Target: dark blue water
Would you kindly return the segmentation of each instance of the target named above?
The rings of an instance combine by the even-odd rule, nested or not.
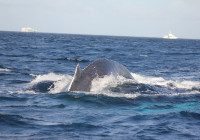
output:
[[[144,139],[148,140],[179,139],[200,139],[200,40],[188,40],[184,39],[170,40],[155,38],[147,38],[125,37],[75,35],[59,34],[24,33],[10,32],[0,32],[0,139],[107,139]],[[120,77],[107,76],[103,78],[94,80],[92,85],[91,92],[69,92],[64,90],[71,80],[77,63],[83,68],[92,62],[100,58],[105,58],[114,60],[126,66],[132,74],[136,82]]]

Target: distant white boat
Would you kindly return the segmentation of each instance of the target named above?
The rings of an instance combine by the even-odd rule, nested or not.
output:
[[[169,33],[169,34],[164,36],[163,38],[168,39],[177,39],[177,37],[170,32]]]
[[[21,32],[37,32],[35,30],[29,27],[23,27],[25,28],[21,28]]]

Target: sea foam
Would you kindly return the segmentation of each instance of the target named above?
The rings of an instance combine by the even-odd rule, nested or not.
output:
[[[105,76],[102,78],[98,78],[98,77],[93,80],[91,84],[91,91],[89,92],[83,92],[86,94],[92,94],[99,95],[100,94],[112,97],[116,97],[135,98],[139,96],[175,96],[179,95],[196,94],[200,94],[200,92],[199,88],[200,82],[194,81],[181,81],[167,80],[161,77],[159,77],[147,76],[135,73],[131,73],[134,78],[134,80],[130,79],[127,79],[121,76],[116,76],[118,77],[111,75]],[[53,86],[49,87],[48,93],[53,93],[68,92],[67,90],[70,83],[72,79],[72,76],[66,74],[62,74],[48,73],[49,74],[39,75],[34,75],[32,76],[36,78],[30,82],[28,86],[30,87],[42,82],[49,81],[53,81]],[[115,88],[120,90],[118,91],[120,92],[115,91]],[[84,93],[80,91],[75,93],[80,93]],[[143,91],[145,91],[145,95],[144,93]]]
[[[47,81],[51,81],[53,82],[53,86],[51,86],[48,92],[49,93],[58,93],[63,92],[67,85],[68,85],[72,78],[72,76],[66,74],[66,75],[61,74],[49,73],[48,74],[42,75],[34,75],[32,74],[33,77],[35,77],[35,79],[31,81],[28,85],[28,87],[31,87],[39,83],[41,83]]]
[[[6,69],[0,68],[0,71],[7,72],[11,72],[13,70],[8,69],[4,68]]]

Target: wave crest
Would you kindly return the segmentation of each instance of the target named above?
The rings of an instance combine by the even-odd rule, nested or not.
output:
[[[59,58],[56,60],[64,60],[78,62],[88,62],[90,61],[86,59],[82,59],[70,57],[62,57],[64,58]]]
[[[29,91],[31,91],[35,93],[59,93],[64,91],[67,85],[68,85],[72,78],[72,76],[68,75],[64,75],[52,73],[48,73],[50,74],[40,75],[34,75],[35,79],[30,82],[26,89]]]
[[[161,77],[154,77],[146,76],[134,73],[132,73],[134,80],[131,79],[127,79],[121,76],[112,76],[114,75],[105,76],[102,78],[96,78],[92,81],[91,90],[90,92],[85,92],[83,93],[87,95],[103,95],[112,97],[116,97],[135,98],[139,96],[173,96],[193,94],[200,94],[200,87],[199,89],[200,82],[194,81],[179,81],[167,80]],[[57,74],[53,73],[48,73],[50,74],[40,75],[34,75],[35,79],[31,81],[26,89],[34,93],[54,93],[67,92],[68,84],[69,86],[71,79],[72,81],[72,76],[68,75]],[[78,93],[82,93],[84,92],[76,92],[78,95]]]
[[[0,68],[0,71],[5,72],[11,72],[12,70],[5,68]]]

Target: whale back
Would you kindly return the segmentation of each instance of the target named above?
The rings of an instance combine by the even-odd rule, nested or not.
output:
[[[98,78],[102,78],[106,75],[111,75],[111,74],[115,76],[120,75],[124,77],[129,79],[133,79],[132,75],[130,73],[127,68],[115,61],[106,59],[101,59],[96,61],[95,61],[87,66],[85,69],[81,70],[79,64],[77,65],[74,76],[68,89],[70,91],[85,91],[89,92],[91,87],[91,84],[92,80],[98,77]]]

